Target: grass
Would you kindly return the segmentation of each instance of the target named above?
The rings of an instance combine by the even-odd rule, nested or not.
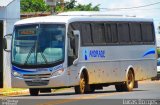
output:
[[[4,89],[0,89],[0,93],[1,93],[6,96],[8,96],[10,93],[22,91],[27,89],[22,88],[24,89],[20,88],[2,88]]]
[[[21,88],[4,88],[0,91],[3,93],[14,92],[24,90],[26,89],[22,88],[24,89]]]
[[[24,88],[3,88],[1,89],[0,87],[0,93],[4,95],[2,96],[6,96],[15,95],[17,94],[18,96],[18,93],[24,90],[27,90]],[[52,89],[52,92],[58,92],[66,89],[68,88],[62,88],[58,89]],[[13,94],[12,95],[12,93],[13,93]]]
[[[160,53],[160,49],[158,47],[157,52],[159,55]]]

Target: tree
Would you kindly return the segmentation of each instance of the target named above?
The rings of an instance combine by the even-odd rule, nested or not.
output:
[[[99,5],[94,6],[90,3],[85,5],[80,4],[76,5],[77,1],[75,0],[71,0],[70,2],[66,2],[65,5],[64,11],[99,11]],[[56,11],[61,11],[62,9],[60,5],[60,3],[58,3],[56,9]]]
[[[45,4],[44,0],[21,0],[20,5],[21,3],[21,12],[36,12],[49,11],[51,10],[50,7]]]
[[[93,5],[90,3],[85,5],[79,4],[78,5],[76,0],[72,0],[69,2],[65,2],[64,5],[64,10],[62,7],[60,2],[57,2],[57,4],[56,9],[55,7],[56,12],[69,11],[99,11],[99,5],[95,6],[91,6]],[[45,0],[21,0],[21,12],[38,12],[51,11],[51,10],[50,6],[47,6],[44,1]]]

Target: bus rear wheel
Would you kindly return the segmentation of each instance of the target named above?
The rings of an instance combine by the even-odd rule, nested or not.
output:
[[[132,91],[134,87],[135,78],[134,75],[133,71],[129,70],[129,71],[127,75],[126,82],[121,84],[115,85],[116,91],[120,92],[123,91]]]
[[[39,92],[39,89],[35,88],[30,88],[29,91],[31,96],[38,96]]]
[[[83,72],[80,77],[80,79],[79,86],[75,86],[75,93],[78,94],[82,94],[86,93],[87,84],[87,80],[85,78]]]

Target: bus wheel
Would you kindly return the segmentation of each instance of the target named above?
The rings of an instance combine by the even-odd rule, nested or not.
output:
[[[134,87],[135,78],[133,72],[134,71],[129,70],[127,77],[127,80],[125,84],[124,89],[126,91],[132,91]]]
[[[75,86],[75,93],[78,94],[84,94],[86,92],[87,82],[85,78],[83,72],[80,77],[80,79],[79,86]]]
[[[38,96],[39,93],[39,89],[36,88],[32,89],[34,88],[30,88],[29,91],[31,96]]]
[[[115,85],[116,91],[120,92],[125,91],[132,91],[134,87],[135,78],[133,72],[134,71],[129,70],[128,74],[127,75],[126,82],[121,84]]]

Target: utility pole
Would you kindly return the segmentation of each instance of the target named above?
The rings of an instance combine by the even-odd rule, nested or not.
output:
[[[64,0],[60,0],[61,7],[62,9],[62,13],[64,10]]]
[[[46,4],[50,6],[52,10],[51,9],[51,14],[55,15],[55,9],[57,1],[60,1],[58,0],[44,0]]]

